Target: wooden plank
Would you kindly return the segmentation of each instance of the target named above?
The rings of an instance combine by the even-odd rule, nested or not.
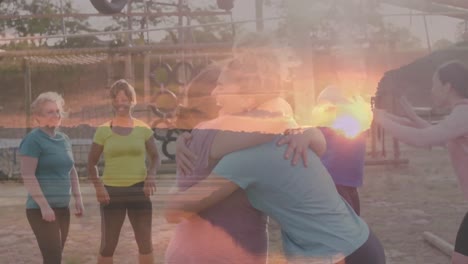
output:
[[[367,166],[386,165],[392,165],[396,166],[401,165],[405,165],[409,164],[409,159],[396,159],[398,160],[392,159],[366,159],[365,161],[365,165]]]
[[[382,0],[382,2],[391,5],[411,9],[416,10],[430,14],[433,13],[437,13],[442,12],[447,13],[446,16],[447,16],[464,20],[468,19],[468,11],[466,15],[463,9],[453,7],[443,4],[422,0]]]
[[[431,0],[434,2],[440,4],[447,5],[459,8],[468,9],[468,2],[465,0]]]
[[[231,50],[232,42],[225,42],[221,43],[210,43],[188,44],[169,44],[147,45],[128,47],[110,47],[88,48],[53,49],[20,50],[15,50],[0,52],[0,57],[14,57],[37,56],[56,56],[60,55],[83,54],[110,53],[125,53],[129,52],[134,53],[148,52],[165,54],[168,52],[182,51],[186,50],[199,51],[224,51],[224,53]]]
[[[430,244],[434,247],[440,250],[440,251],[448,256],[451,256],[453,252],[454,248],[454,246],[444,240],[432,233],[427,231],[423,233],[424,240]]]

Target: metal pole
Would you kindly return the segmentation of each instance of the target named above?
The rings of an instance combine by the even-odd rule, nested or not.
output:
[[[62,30],[62,34],[64,35],[68,34],[67,33],[65,25],[65,17],[63,17],[61,18]],[[63,4],[63,0],[60,0],[60,14],[64,14]],[[67,43],[67,39],[65,36],[63,39],[65,43]]]
[[[145,103],[149,103],[149,99],[151,94],[150,72],[151,55],[148,53],[144,53],[144,101]]]
[[[25,100],[26,119],[25,122],[26,127],[26,131],[28,134],[31,130],[31,111],[30,107],[32,102],[31,79],[31,70],[29,61],[27,59],[23,59],[24,84]]]
[[[184,28],[183,18],[182,11],[184,3],[184,1],[182,0],[178,0],[178,2],[177,9],[179,13],[178,16],[178,43],[180,44],[185,43]]]
[[[91,36],[119,34],[132,33],[151,32],[158,31],[177,30],[181,27],[177,26],[167,27],[144,29],[122,30],[118,31],[98,32],[85,33],[77,34],[69,34],[65,35],[61,34],[58,35],[40,36],[20,37],[4,38],[1,39],[2,42],[9,41],[22,41],[31,40],[46,39],[61,38],[66,37],[71,38]],[[193,28],[209,26],[218,26],[223,25],[238,24],[251,23],[256,22],[256,19],[247,20],[228,22],[224,22],[210,23],[200,24],[185,26],[185,28]],[[262,19],[265,21],[285,19],[285,17],[281,16],[279,17],[274,17]]]
[[[134,76],[133,71],[132,56],[130,52],[128,52],[125,57],[125,79],[130,82],[133,86],[134,84]],[[132,30],[132,18],[133,18],[131,14],[132,6],[131,6],[133,1],[129,1],[127,5],[127,23],[128,31],[133,31]],[[128,32],[126,38],[126,45],[127,47],[131,47],[133,46],[132,33]]]
[[[150,57],[149,53],[144,53],[144,76],[143,74],[144,82],[144,98],[143,100],[145,104],[149,104],[150,100],[151,93],[150,74]],[[147,113],[147,121],[149,124],[151,117],[151,115],[149,111]]]
[[[432,52],[431,41],[430,42],[430,37],[428,29],[426,16],[423,16],[424,27],[425,27],[426,40],[429,52]]]
[[[115,79],[114,70],[114,56],[113,54],[109,54],[107,58],[106,64],[107,70],[107,88],[110,88],[113,83]]]
[[[256,0],[255,4],[256,12],[256,28],[257,32],[261,32],[264,31],[263,13],[263,0]]]
[[[151,4],[148,0],[145,4],[145,13],[149,13],[150,11],[150,6]],[[150,20],[149,16],[145,16],[145,23],[146,21],[145,29],[149,29],[149,21],[150,23],[149,18]],[[147,39],[146,42],[148,45],[150,42],[150,38],[149,31],[147,31],[146,34]]]

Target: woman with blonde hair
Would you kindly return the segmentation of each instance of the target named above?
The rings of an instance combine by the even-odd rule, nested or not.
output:
[[[26,205],[26,212],[27,218],[37,240],[43,259],[43,263],[52,264],[61,264],[62,254],[68,234],[70,222],[70,189],[75,201],[74,208],[76,217],[81,217],[84,211],[77,172],[74,166],[74,162],[71,143],[69,137],[58,130],[64,115],[64,100],[60,95],[54,92],[46,92],[39,95],[31,105],[32,114],[38,126],[24,137],[19,147],[19,151],[21,158],[21,175],[28,194]]]
[[[110,97],[114,113],[114,117],[109,121],[99,126],[96,131],[88,158],[88,172],[96,191],[97,200],[100,204],[101,214],[101,244],[98,264],[113,263],[113,255],[118,243],[121,228],[127,215],[132,226],[139,251],[139,264],[152,263],[154,262],[152,239],[152,203],[150,197],[156,191],[156,174],[159,163],[159,157],[155,141],[153,137],[153,132],[148,125],[132,116],[132,110],[136,103],[136,94],[134,89],[126,80],[119,80],[110,87]],[[104,167],[103,176],[99,177],[97,165],[102,154],[104,154]],[[145,165],[146,154],[148,154],[149,167]]]
[[[286,102],[279,97],[283,92],[279,83],[279,62],[265,52],[260,53],[240,52],[233,59],[227,62],[218,80],[218,84],[213,93],[222,109],[224,114],[205,128],[216,131],[208,144],[209,148],[200,154],[208,157],[211,174],[196,182],[191,184],[189,188],[180,189],[169,197],[166,207],[166,217],[169,222],[178,222],[183,223],[199,219],[205,211],[215,208],[237,193],[242,193],[253,208],[273,218],[279,223],[282,233],[283,249],[289,261],[295,263],[367,263],[374,264],[385,263],[385,256],[380,242],[370,230],[367,225],[339,195],[331,178],[316,154],[309,151],[307,167],[291,167],[289,162],[283,159],[284,148],[278,148],[276,142],[284,130],[298,127],[295,122],[284,107]],[[325,143],[323,137],[319,132],[313,136],[324,147]],[[248,224],[248,219],[243,218],[235,222],[239,226]],[[224,251],[216,242],[210,252]],[[219,263],[237,263],[229,259],[221,257]],[[230,212],[235,217],[241,218],[242,212]],[[192,141],[204,142],[196,139],[197,135],[193,135]]]

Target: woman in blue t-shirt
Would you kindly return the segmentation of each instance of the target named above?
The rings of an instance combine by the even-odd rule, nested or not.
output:
[[[28,221],[36,237],[43,259],[43,263],[52,264],[61,264],[62,253],[68,233],[70,222],[70,212],[69,208],[70,198],[70,188],[75,200],[74,208],[76,217],[81,217],[84,211],[77,172],[74,166],[74,162],[70,140],[64,133],[57,131],[62,121],[64,100],[60,95],[54,92],[47,92],[39,95],[31,105],[31,109],[38,126],[25,136],[20,145],[19,150],[21,157],[21,175],[28,194],[26,206],[26,213]]]
[[[210,151],[211,155],[222,157],[210,176],[187,190],[174,193],[168,200],[166,211],[166,219],[171,222],[177,222],[192,216],[224,199],[240,188],[244,190],[252,206],[275,219],[281,226],[284,251],[289,261],[301,263],[334,263],[369,263],[376,264],[385,263],[385,256],[380,242],[369,229],[367,225],[339,195],[331,178],[316,154],[310,151],[307,167],[291,167],[288,161],[283,159],[284,149],[276,146],[277,135],[286,129],[297,127],[294,120],[284,118],[282,106],[277,100],[282,91],[275,89],[278,76],[273,69],[277,66],[273,58],[263,53],[242,54],[227,63],[218,81],[218,85],[213,93],[219,104],[223,106],[224,115],[217,120],[215,129],[220,130],[214,138]],[[239,150],[252,135],[257,135],[265,144],[228,154],[235,150]]]

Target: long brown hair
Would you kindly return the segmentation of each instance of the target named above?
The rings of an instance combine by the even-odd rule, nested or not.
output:
[[[450,61],[440,66],[436,71],[438,77],[442,84],[450,84],[453,89],[458,93],[458,95],[464,98],[468,98],[468,69],[462,62],[456,61]]]

